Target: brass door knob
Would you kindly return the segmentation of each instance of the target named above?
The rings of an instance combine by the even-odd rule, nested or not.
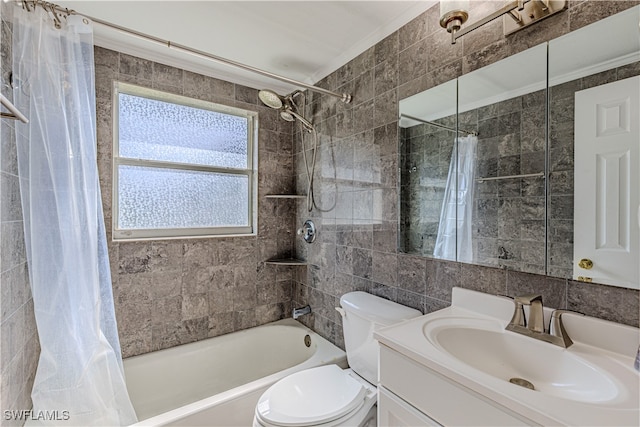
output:
[[[589,259],[581,259],[578,264],[578,265],[580,268],[588,270],[592,268],[593,266],[593,262]]]
[[[578,275],[577,280],[581,282],[592,283],[592,279],[591,277],[579,276]]]

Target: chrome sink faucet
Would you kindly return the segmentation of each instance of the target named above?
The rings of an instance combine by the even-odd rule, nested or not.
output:
[[[518,333],[563,347],[567,348],[573,344],[564,327],[562,321],[562,314],[570,311],[566,310],[555,310],[552,315],[549,332],[545,332],[544,323],[544,313],[542,299],[540,295],[533,294],[516,297],[514,299],[515,308],[514,313],[510,322],[505,329],[507,330]],[[527,323],[524,313],[524,306],[529,305],[529,318]]]
[[[514,299],[517,308],[518,303],[523,308],[524,304],[530,306],[529,313],[529,320],[522,326],[527,326],[532,332],[543,333],[544,331],[544,313],[541,295],[535,295],[533,294],[529,295],[519,296]]]

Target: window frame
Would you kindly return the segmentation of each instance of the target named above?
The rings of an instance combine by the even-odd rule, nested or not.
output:
[[[257,235],[257,170],[258,116],[257,112],[197,99],[114,80],[112,121],[113,125],[112,166],[112,241],[121,241],[217,237],[252,236]],[[224,227],[160,228],[130,229],[119,229],[119,166],[133,166],[180,171],[206,172],[236,176],[245,175],[248,180],[248,226]],[[247,119],[247,165],[246,169],[211,166],[197,164],[124,157],[120,157],[119,120],[119,97],[120,93],[221,113],[241,117]]]

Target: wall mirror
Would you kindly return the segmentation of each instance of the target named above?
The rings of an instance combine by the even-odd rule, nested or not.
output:
[[[640,288],[640,178],[639,174],[640,148],[638,98],[640,94],[640,42],[638,25],[640,7],[636,6],[547,43],[537,46],[446,83],[400,101],[400,216],[399,245],[402,252],[553,276],[635,288]]]

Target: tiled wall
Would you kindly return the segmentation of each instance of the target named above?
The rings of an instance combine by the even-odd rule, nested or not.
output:
[[[32,405],[30,396],[39,354],[39,346],[33,309],[26,258],[19,184],[15,132],[16,121],[1,119],[0,124],[0,287],[0,405],[1,411],[30,409]],[[0,7],[1,22],[0,57],[0,65],[2,92],[8,99],[12,100],[12,91],[10,87],[12,27],[10,21],[13,4],[1,2]],[[22,425],[20,420],[7,420],[3,411],[0,421],[0,425]]]
[[[544,216],[545,208],[544,181],[538,178],[527,178],[515,180],[474,182],[472,242],[475,263],[544,275],[545,267]],[[440,214],[453,146],[454,133],[426,124],[421,124],[401,130],[400,176],[402,193],[400,211],[401,218],[400,243],[404,253],[432,256],[437,236]],[[538,91],[462,113],[459,116],[459,128],[478,133],[476,170],[475,177],[494,177],[543,172],[545,167],[544,122],[546,91]],[[455,127],[455,117],[448,117],[438,122]]]
[[[258,171],[258,235],[253,237],[215,238],[109,243],[116,314],[124,357],[161,349],[258,325],[290,316],[292,273],[291,268],[264,264],[265,259],[290,256],[294,229],[295,207],[291,201],[265,198],[266,193],[292,193],[294,183],[292,147],[292,128],[289,123],[279,120],[275,110],[262,106],[257,98],[257,90],[100,48],[95,48],[98,138],[98,162],[108,239],[111,240],[112,151],[112,91],[115,80],[259,112]]]
[[[335,343],[342,344],[341,320],[334,309],[341,295],[352,290],[365,290],[428,312],[447,306],[450,302],[452,286],[458,286],[499,294],[517,295],[532,292],[541,293],[547,306],[574,309],[591,315],[639,326],[639,291],[594,284],[587,284],[533,274],[411,256],[397,252],[398,206],[398,133],[397,129],[398,101],[412,95],[638,4],[634,1],[570,1],[568,10],[508,37],[503,37],[501,20],[497,20],[465,36],[454,45],[450,45],[450,36],[438,26],[439,8],[435,6],[325,78],[319,84],[329,89],[353,93],[353,102],[347,105],[324,95],[310,94],[306,114],[316,125],[320,134],[320,156],[316,173],[315,197],[320,207],[308,213],[300,203],[297,213],[298,225],[308,218],[314,219],[318,228],[318,239],[310,246],[296,239],[295,246],[297,255],[309,260],[310,266],[297,269],[294,301],[296,305],[311,304],[315,313],[300,319]],[[300,133],[296,133],[296,166],[298,173],[298,191],[304,191]],[[471,2],[481,17],[498,2]]]
[[[419,124],[399,129],[400,198],[400,214],[399,243],[401,252],[427,256],[433,254],[438,233],[441,210],[445,195],[445,192],[454,145],[455,132],[427,124]],[[435,122],[445,125],[455,124],[455,118],[448,117]]]

